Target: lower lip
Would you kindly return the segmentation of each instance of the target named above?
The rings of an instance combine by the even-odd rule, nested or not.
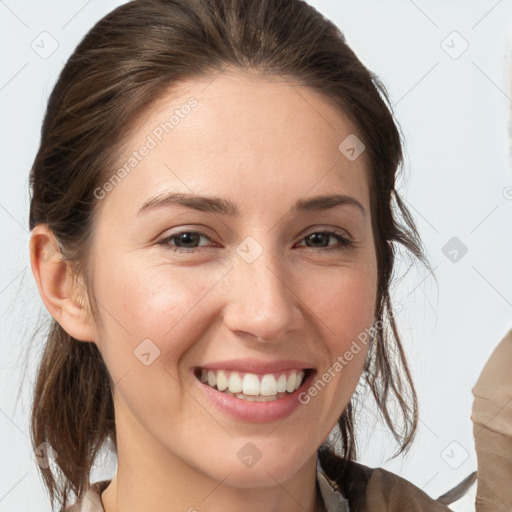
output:
[[[267,423],[283,419],[293,413],[301,404],[298,398],[301,393],[308,389],[316,371],[310,371],[307,377],[296,391],[277,400],[265,402],[247,401],[219,391],[213,388],[199,380],[192,370],[194,380],[208,397],[220,411],[238,420],[246,421],[254,423]]]

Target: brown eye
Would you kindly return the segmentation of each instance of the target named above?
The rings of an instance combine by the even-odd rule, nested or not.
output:
[[[305,245],[309,248],[319,248],[324,251],[341,250],[351,247],[353,243],[350,239],[336,232],[325,230],[312,232],[302,239],[309,242]],[[338,245],[328,244],[331,237],[338,241]]]
[[[172,234],[157,243],[167,249],[180,252],[194,252],[194,249],[201,247],[197,245],[202,237],[210,241],[212,240],[204,233],[197,231],[182,231],[184,232]],[[176,243],[170,243],[174,241]]]

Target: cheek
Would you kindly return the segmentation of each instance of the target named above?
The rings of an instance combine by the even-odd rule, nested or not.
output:
[[[319,371],[311,389],[311,397],[330,397],[322,402],[323,413],[334,426],[353,393],[362,374],[369,344],[372,334],[372,324],[375,319],[374,315],[376,300],[376,269],[374,265],[369,265],[340,268],[329,274],[311,276],[303,285],[302,296],[307,298],[307,303],[320,330],[318,348],[325,351],[324,365]]]
[[[309,277],[303,282],[301,295],[306,298],[305,302],[317,319],[317,324],[323,327],[324,339],[329,341],[328,345],[332,349],[342,349],[349,339],[356,337],[363,330],[369,327],[374,320],[374,314],[376,302],[376,271],[374,266],[355,266],[336,269],[331,272],[318,273]]]
[[[100,347],[114,379],[141,365],[140,355],[149,352],[149,359],[154,359],[156,367],[165,365],[171,372],[181,356],[199,336],[204,327],[201,322],[206,320],[206,315],[202,313],[208,300],[202,301],[215,282],[215,273],[201,274],[163,265],[149,266],[146,261],[144,265],[135,260],[119,261],[112,270],[98,269],[96,276],[96,295],[103,324],[100,333]]]
[[[115,269],[103,275],[98,271],[96,293],[103,324],[100,350],[113,381],[117,387],[120,410],[130,410],[131,414],[124,417],[151,417],[155,424],[168,420],[171,411],[185,410],[178,366],[187,352],[208,328],[206,310],[209,291],[218,279],[211,273],[200,279],[199,274],[162,265],[152,267],[119,262]],[[202,418],[201,411],[195,409],[195,415]],[[140,428],[134,423],[133,428]]]

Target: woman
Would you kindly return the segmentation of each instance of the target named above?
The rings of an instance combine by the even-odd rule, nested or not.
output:
[[[39,465],[52,500],[63,510],[145,511],[176,510],[315,511],[450,510],[410,483],[382,469],[371,469],[356,462],[356,384],[366,382],[398,444],[397,455],[411,447],[418,420],[416,395],[396,327],[389,290],[396,244],[401,244],[427,265],[414,223],[394,187],[402,156],[401,141],[382,86],[355,56],[336,27],[301,0],[144,0],[126,3],[99,21],[81,42],[63,70],[49,100],[39,149],[31,172],[30,241],[32,269],[41,297],[54,319],[38,372],[32,415],[32,442],[45,463]],[[88,478],[97,455],[110,440],[119,463],[113,479],[92,484]]]

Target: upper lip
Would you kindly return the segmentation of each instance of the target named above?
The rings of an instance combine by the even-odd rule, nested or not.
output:
[[[208,370],[223,370],[238,371],[246,373],[250,373],[267,374],[292,369],[311,369],[314,367],[311,363],[304,361],[288,359],[284,360],[264,361],[252,358],[246,358],[242,359],[234,359],[214,362],[199,366]]]

